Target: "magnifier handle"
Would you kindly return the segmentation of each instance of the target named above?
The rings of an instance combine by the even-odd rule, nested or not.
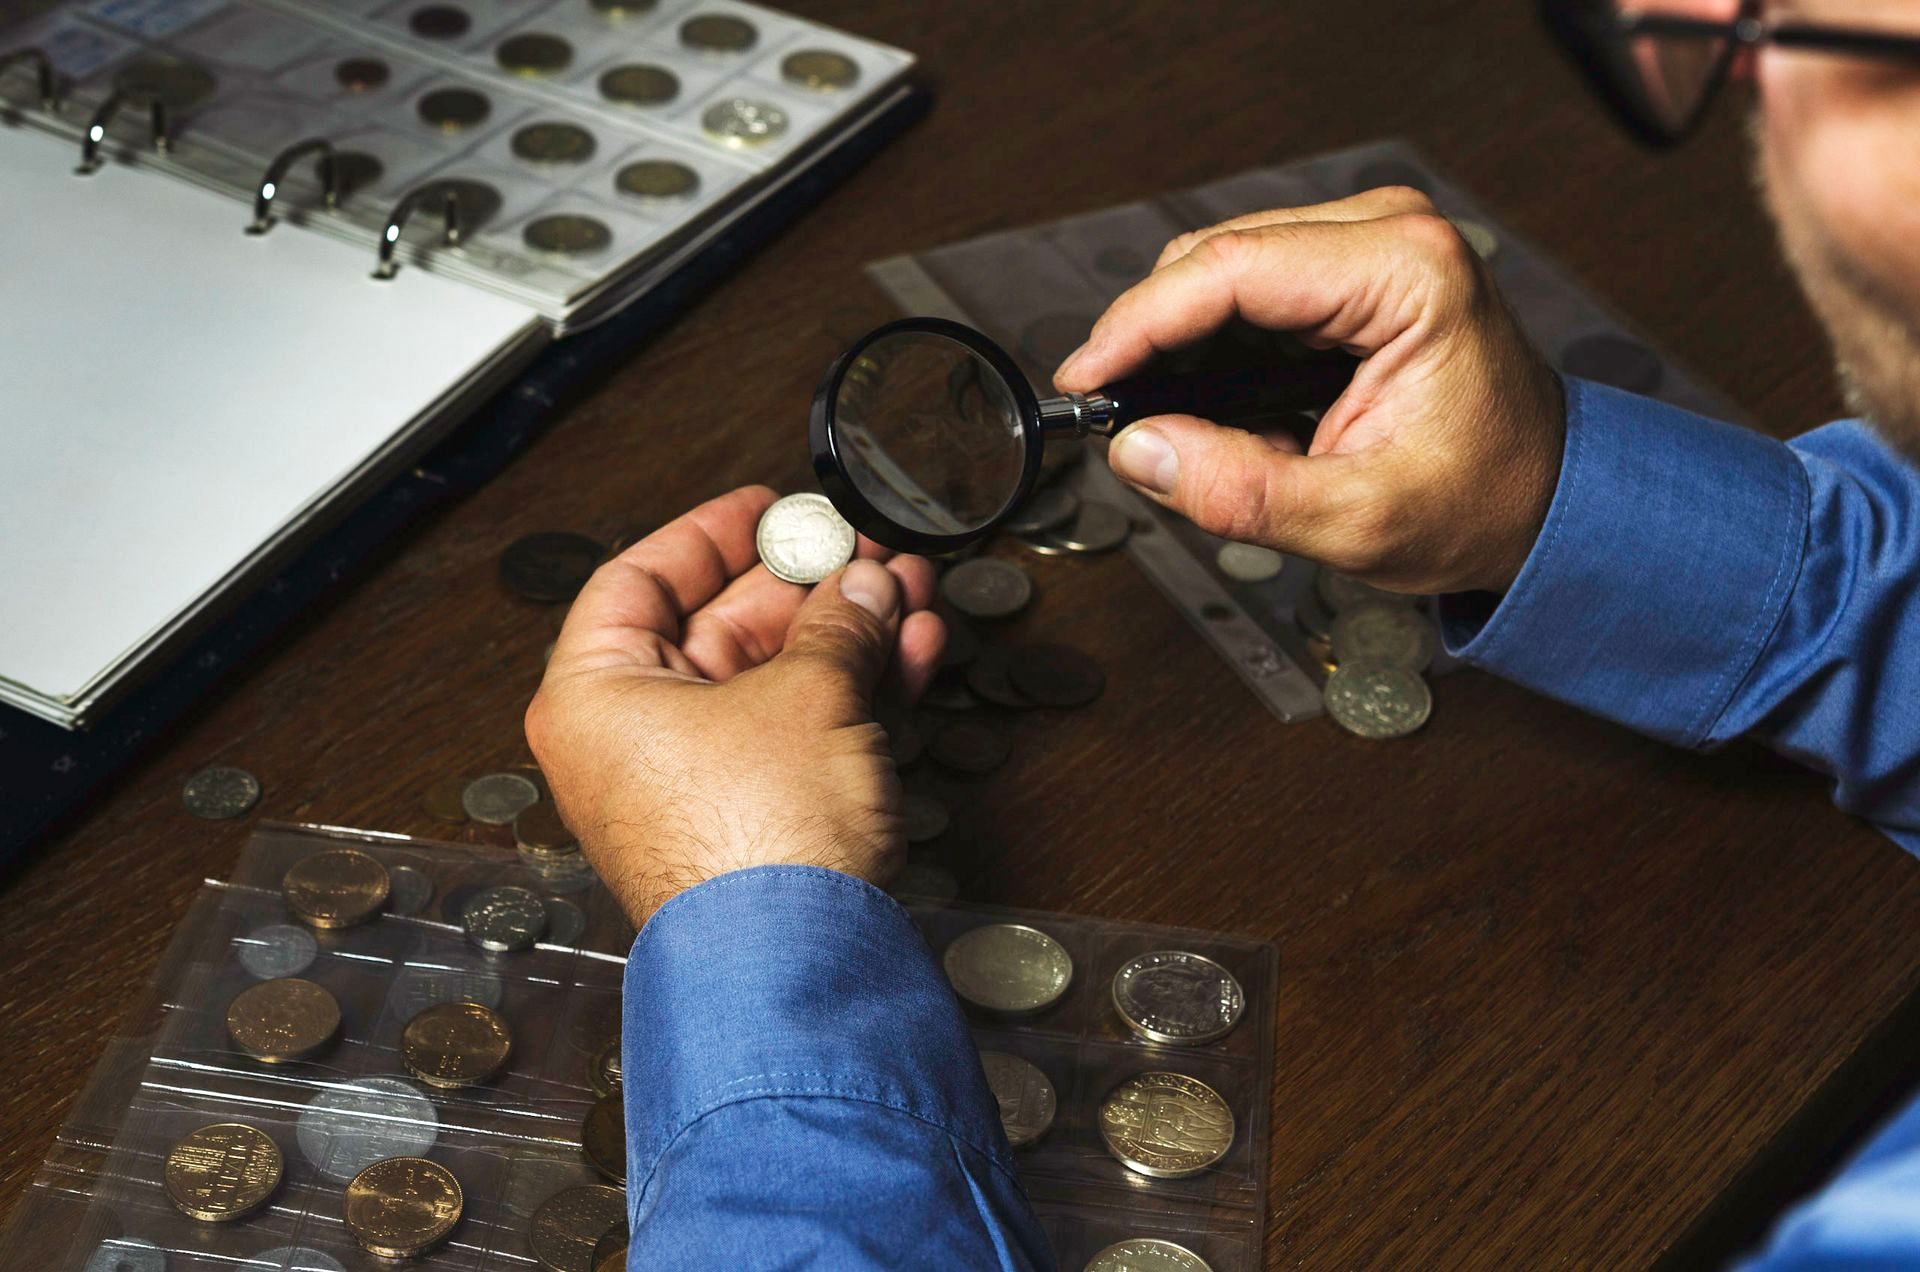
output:
[[[1351,380],[1360,360],[1344,353],[1253,369],[1210,371],[1178,376],[1138,377],[1117,382],[1100,391],[1112,404],[1111,430],[1115,432],[1136,420],[1163,414],[1190,414],[1220,422],[1290,411],[1327,408],[1337,398]]]

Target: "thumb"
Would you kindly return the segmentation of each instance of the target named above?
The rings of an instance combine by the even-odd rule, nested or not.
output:
[[[1353,455],[1334,454],[1306,457],[1284,449],[1264,437],[1192,416],[1159,416],[1123,429],[1109,449],[1109,462],[1115,474],[1142,493],[1182,515],[1206,532],[1237,542],[1254,543],[1317,559],[1340,556],[1344,538],[1340,509],[1348,503],[1344,488],[1355,480]]]
[[[813,663],[850,680],[864,698],[870,699],[895,644],[901,620],[903,598],[899,579],[879,562],[858,559],[814,588],[802,605],[789,628],[781,661]]]

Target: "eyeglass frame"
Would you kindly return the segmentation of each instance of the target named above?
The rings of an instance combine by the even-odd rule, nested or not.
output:
[[[1671,148],[1694,132],[1722,86],[1739,51],[1772,45],[1847,56],[1920,64],[1920,33],[1905,35],[1824,24],[1768,21],[1761,15],[1761,0],[1743,0],[1733,19],[1703,19],[1656,11],[1620,12],[1611,0],[1539,0],[1539,12],[1552,34],[1587,78],[1590,86],[1628,132],[1644,144],[1657,149]],[[1636,37],[1723,40],[1726,44],[1709,73],[1697,102],[1685,118],[1675,123],[1665,122],[1646,106],[1639,91],[1646,78],[1626,64],[1628,43]]]

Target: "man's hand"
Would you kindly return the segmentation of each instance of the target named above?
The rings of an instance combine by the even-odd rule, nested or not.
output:
[[[1386,588],[1425,593],[1509,587],[1531,549],[1557,484],[1565,426],[1561,389],[1552,371],[1527,343],[1482,263],[1422,193],[1388,187],[1329,204],[1256,214],[1182,236],[1168,245],[1151,275],[1118,298],[1055,377],[1059,390],[1087,392],[1139,371],[1153,354],[1197,341],[1237,314],[1260,327],[1294,332],[1313,347],[1340,347],[1365,359],[1351,385],[1321,420],[1307,456],[1289,444],[1183,415],[1138,422],[1117,437],[1108,458],[1119,477],[1212,533],[1308,556]]]
[[[918,557],[895,557],[863,541],[859,560],[812,589],[780,581],[758,562],[754,531],[775,492],[750,486],[705,503],[602,565],[573,605],[526,718],[526,733],[563,816],[598,873],[638,925],[676,893],[725,872],[763,864],[814,864],[884,883],[904,851],[898,782],[873,703],[882,681],[906,702],[916,698],[934,671],[945,636],[940,620],[926,609],[935,586],[932,565]]]

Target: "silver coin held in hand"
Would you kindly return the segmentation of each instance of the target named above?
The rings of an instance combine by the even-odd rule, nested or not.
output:
[[[756,533],[756,546],[762,561],[775,576],[789,582],[805,585],[816,584],[851,562],[856,548],[856,533],[823,494],[801,493],[780,498],[761,516]]]

